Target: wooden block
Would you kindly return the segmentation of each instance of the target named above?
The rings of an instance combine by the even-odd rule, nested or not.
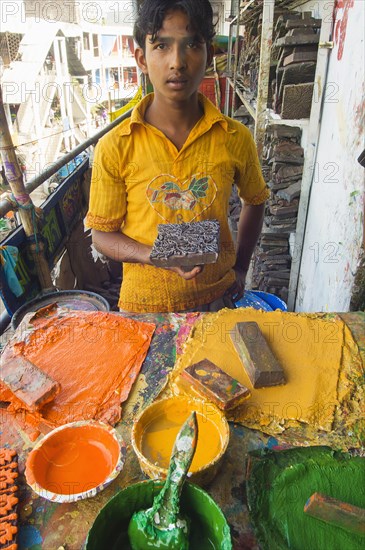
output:
[[[275,124],[271,123],[267,128],[266,132],[271,138],[271,136],[278,139],[282,139],[284,138],[291,139],[299,143],[301,138],[302,130],[298,127],[294,127],[283,124]]]
[[[313,83],[315,78],[316,62],[304,62],[302,63],[294,63],[285,67],[283,75],[280,83],[277,100],[277,105],[281,108],[285,86],[295,84],[297,85],[305,83]]]
[[[18,399],[22,401],[31,411],[37,410],[46,403],[52,400],[60,391],[60,385],[35,365],[29,361],[24,357],[19,355],[8,360],[2,364],[0,374],[0,381],[6,385]]]
[[[238,322],[231,332],[231,338],[237,352],[241,359],[247,373],[254,388],[258,388],[277,385],[286,383],[284,373],[279,363],[273,354],[256,322]]]
[[[275,181],[288,182],[298,180],[302,175],[303,170],[303,166],[299,165],[291,165],[287,166],[279,165],[275,175]]]
[[[294,52],[291,54],[285,57],[283,61],[283,65],[284,67],[293,63],[316,61],[317,61],[317,51],[310,51],[306,52]]]
[[[202,397],[206,397],[218,406],[221,410],[229,410],[241,404],[249,398],[251,394],[247,387],[244,386],[225,372],[212,362],[207,359],[205,359],[188,367],[181,373],[181,377],[188,381],[197,391]]]
[[[282,117],[288,119],[296,119],[309,118],[311,109],[314,84],[312,83],[302,83],[304,84],[288,85],[284,86],[281,114]]]
[[[293,28],[289,30],[288,31],[286,36],[290,36],[307,35],[313,35],[315,31],[314,32],[313,28],[307,27],[303,27],[305,28]]]
[[[365,509],[346,503],[332,497],[326,496],[319,493],[314,493],[308,500],[304,507],[304,512],[311,516],[327,523],[341,528],[358,535],[365,535]]]
[[[278,191],[277,196],[279,198],[281,198],[290,202],[294,199],[298,198],[300,196],[301,188],[301,181],[297,181],[290,185],[286,188]]]
[[[17,455],[15,451],[5,448],[0,448],[0,548],[6,550],[15,550],[17,549],[18,517],[17,509],[19,501],[17,480],[18,476],[18,464]]]
[[[155,266],[162,267],[179,267],[192,269],[194,266],[212,263],[217,261],[219,250],[219,242],[220,226],[218,220],[204,220],[206,221],[175,224],[158,224],[158,235],[154,243],[150,256],[151,261]]]
[[[284,218],[293,214],[296,214],[298,210],[300,204],[296,203],[295,204],[288,206],[280,206],[274,205],[269,208],[270,212],[273,216],[276,216]]]
[[[319,34],[299,34],[301,35],[291,36],[286,35],[285,37],[277,39],[274,45],[278,47],[285,46],[289,46],[309,44],[319,44]]]
[[[319,29],[321,26],[321,19],[316,19],[311,17],[307,17],[309,18],[292,20],[287,20],[285,24],[285,28],[288,29],[303,27],[309,27],[315,29]]]

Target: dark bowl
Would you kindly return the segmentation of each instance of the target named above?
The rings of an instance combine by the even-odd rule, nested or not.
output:
[[[51,292],[43,294],[23,304],[13,315],[11,321],[13,329],[17,328],[26,314],[30,312],[35,312],[42,308],[54,303],[60,306],[71,310],[94,311],[110,311],[110,306],[106,299],[100,295],[94,292],[78,290],[60,290],[62,291]]]

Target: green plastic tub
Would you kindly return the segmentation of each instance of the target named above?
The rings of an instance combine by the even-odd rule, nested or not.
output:
[[[141,509],[146,509],[152,505],[153,499],[162,487],[164,482],[153,480],[149,480],[128,486],[112,498],[99,513],[89,532],[85,546],[85,550],[130,550],[127,531],[130,519],[133,513]],[[181,497],[181,511],[191,519],[190,550],[232,550],[232,545],[230,531],[228,524],[221,510],[211,497],[202,488],[190,483],[185,483],[183,489]]]

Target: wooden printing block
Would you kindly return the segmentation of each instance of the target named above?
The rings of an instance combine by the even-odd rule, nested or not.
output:
[[[357,535],[365,536],[365,509],[357,507],[329,496],[318,493],[314,493],[308,500],[304,507],[304,512],[308,515],[334,526],[339,527]]]
[[[308,34],[304,32],[298,35],[290,36],[286,35],[286,36],[275,41],[275,47],[280,47],[294,45],[315,44],[319,44],[319,34],[312,33]]]
[[[16,452],[10,449],[2,448],[0,451],[0,548],[6,550],[16,550],[18,547],[16,541],[18,530],[17,524],[18,520],[17,508],[18,504],[18,486],[15,484],[18,477],[18,464]]]
[[[312,61],[317,61],[317,51],[310,51],[306,52],[294,52],[283,59],[283,66],[285,67],[293,63],[296,63]]]
[[[231,332],[231,338],[237,352],[242,361],[244,367],[254,388],[258,388],[283,384],[285,383],[285,378],[284,373],[279,363],[273,354],[256,322],[238,322]]]
[[[39,368],[24,357],[20,355],[6,360],[1,367],[0,376],[0,381],[7,386],[16,397],[20,400],[32,411],[38,410],[41,406],[50,401],[60,392],[60,385]]]
[[[158,234],[153,246],[150,258],[154,265],[160,267],[171,267],[192,268],[197,265],[213,263],[217,261],[219,250],[219,240],[220,228],[218,220],[205,220],[205,221],[176,224],[158,224]]]
[[[311,109],[314,84],[312,83],[299,83],[301,84],[285,85],[284,88],[282,102],[281,115],[283,118],[292,119],[309,118]]]
[[[250,391],[236,380],[229,375],[208,359],[204,360],[189,366],[181,373],[181,377],[188,381],[198,393],[200,395],[207,398],[217,405],[221,410],[229,410],[241,404],[251,396]]]

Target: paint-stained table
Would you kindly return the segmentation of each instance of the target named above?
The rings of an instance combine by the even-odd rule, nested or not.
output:
[[[38,496],[26,485],[23,474],[27,454],[34,445],[5,412],[1,411],[1,446],[10,446],[18,452],[20,476],[19,534],[18,541],[20,550],[82,550],[88,532],[100,509],[121,489],[144,478],[130,443],[130,433],[133,420],[141,409],[156,398],[163,386],[167,375],[174,365],[176,353],[198,314],[168,314],[135,316],[135,318],[156,323],[156,330],[148,354],[144,362],[138,382],[123,409],[122,421],[116,427],[126,442],[128,451],[124,469],[114,482],[94,498],[69,504],[54,504]],[[255,550],[259,548],[250,526],[246,502],[245,476],[246,458],[248,451],[265,447],[271,448],[283,443],[273,438],[232,423],[230,427],[231,436],[229,445],[219,472],[216,477],[206,489],[221,507],[230,525],[235,550]],[[362,330],[365,314],[345,314],[344,319],[351,328],[359,343],[361,353],[365,355],[365,338]]]

